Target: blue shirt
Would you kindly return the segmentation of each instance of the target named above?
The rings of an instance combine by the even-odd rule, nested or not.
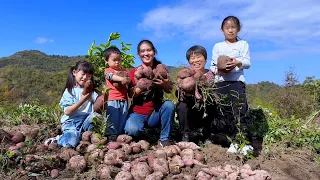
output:
[[[91,98],[85,102],[76,110],[71,114],[69,115],[64,114],[61,119],[60,122],[60,123],[64,123],[66,120],[71,119],[76,119],[81,118],[85,119],[87,116],[93,112],[94,112],[93,106],[95,101],[98,96],[99,95],[95,92],[94,91],[91,95]],[[74,104],[80,100],[81,95],[83,91],[83,88],[78,87],[74,87],[72,90],[72,94],[69,93],[67,89],[66,88],[60,100],[59,104],[63,110],[64,111],[70,106]]]

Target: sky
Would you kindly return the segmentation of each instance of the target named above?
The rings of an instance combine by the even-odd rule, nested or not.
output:
[[[135,65],[142,64],[137,55],[137,44],[144,39],[152,40],[158,52],[157,56],[165,65],[178,66],[182,63],[187,63],[185,56],[187,49],[194,45],[204,46],[208,52],[208,60],[205,67],[209,68],[213,45],[218,42],[223,41],[224,37],[220,30],[222,21],[226,16],[233,15],[240,19],[242,27],[239,37],[249,43],[251,59],[251,67],[245,73],[246,83],[257,83],[263,81],[270,81],[282,85],[284,81],[285,73],[291,69],[296,73],[301,83],[308,75],[320,79],[320,57],[320,4],[320,0],[288,0],[284,3],[277,0],[157,0],[150,1],[144,0],[131,1],[127,0],[110,1],[112,0],[78,1],[72,0],[68,1],[62,0],[49,1],[33,0],[0,0],[0,57],[6,57],[23,50],[39,50],[49,55],[86,55],[91,44],[95,40],[97,44],[105,43],[112,32],[120,32],[122,42],[133,44],[130,53],[136,56]]]

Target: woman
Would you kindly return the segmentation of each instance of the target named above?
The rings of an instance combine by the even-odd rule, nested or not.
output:
[[[164,78],[154,80],[152,90],[148,93],[144,93],[142,89],[137,87],[132,88],[133,100],[125,127],[126,134],[133,136],[139,136],[143,131],[145,123],[150,127],[155,127],[161,124],[161,130],[159,144],[163,147],[170,145],[169,137],[171,129],[172,122],[174,118],[174,114],[175,110],[173,102],[169,101],[164,101],[163,98],[164,92],[169,93],[172,91],[172,84],[168,75],[168,79],[162,79]],[[153,70],[158,64],[162,63],[155,58],[157,51],[152,42],[148,40],[141,40],[137,47],[138,55],[142,61],[141,65],[135,68],[130,71],[129,76],[132,80],[133,85],[136,85],[134,74],[137,68],[141,66],[146,67],[151,67]]]

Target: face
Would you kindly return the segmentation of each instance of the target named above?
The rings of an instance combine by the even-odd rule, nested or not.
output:
[[[108,58],[107,62],[110,68],[111,67],[113,69],[119,69],[121,66],[121,55],[116,53],[112,53],[108,56],[110,57]]]
[[[139,50],[138,54],[140,58],[145,65],[152,65],[152,62],[154,58],[155,54],[155,52],[152,48],[148,43],[142,43],[139,48]]]
[[[239,33],[239,28],[235,22],[231,20],[227,20],[224,24],[222,29],[221,30],[224,35],[225,36],[227,40],[235,40],[237,37],[238,31]]]
[[[189,61],[189,63],[191,67],[195,69],[204,70],[205,68],[204,69],[206,62],[205,58],[202,54],[198,53],[194,53],[190,56]]]
[[[84,87],[85,82],[91,79],[92,78],[92,74],[82,72],[84,71],[82,70],[74,70],[73,73],[73,75],[76,81],[77,85],[77,86],[82,87]]]

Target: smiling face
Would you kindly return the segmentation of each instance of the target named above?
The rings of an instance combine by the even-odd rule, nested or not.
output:
[[[155,51],[150,44],[146,43],[142,43],[139,47],[138,54],[144,65],[145,64],[147,66],[152,66],[155,54]]]
[[[191,67],[198,70],[205,71],[205,67],[206,61],[205,57],[200,53],[194,53],[192,54],[191,54],[189,59],[189,63]]]
[[[92,74],[88,73],[86,73],[82,70],[73,70],[73,75],[76,81],[76,85],[77,87],[81,87],[83,88],[86,82],[87,81],[91,79],[92,78]]]

